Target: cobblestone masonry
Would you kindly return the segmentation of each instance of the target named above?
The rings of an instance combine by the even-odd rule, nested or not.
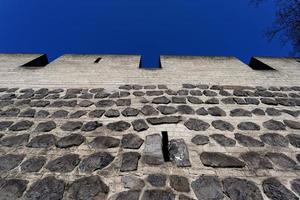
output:
[[[44,85],[37,87],[38,83],[26,83],[22,86],[11,87],[15,83],[20,83],[20,80],[11,80],[0,88],[0,199],[48,199],[135,200],[141,199],[145,200],[232,199],[300,199],[300,85],[292,82],[285,85],[271,85],[272,81],[259,85],[250,84],[230,85],[205,83],[199,78],[198,83],[186,80],[184,84],[147,84],[147,79],[141,84],[115,84],[109,86],[105,83],[88,87],[63,86],[64,82],[52,85],[50,78]],[[22,72],[14,72],[20,76]],[[5,70],[1,68],[3,75]]]

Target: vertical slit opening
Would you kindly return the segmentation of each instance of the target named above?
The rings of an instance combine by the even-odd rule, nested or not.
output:
[[[100,57],[98,58],[93,62],[95,63],[99,63],[101,59]]]
[[[165,162],[169,162],[170,160],[169,152],[168,148],[169,140],[167,131],[162,131],[162,148],[164,160]]]

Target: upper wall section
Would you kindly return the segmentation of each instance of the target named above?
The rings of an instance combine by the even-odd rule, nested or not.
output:
[[[161,56],[161,68],[155,70],[139,69],[140,59],[141,57],[137,55],[65,55],[60,57],[48,64],[47,57],[42,54],[0,54],[0,86],[37,87],[43,86],[52,87],[97,87],[101,85],[112,88],[120,84],[165,84],[178,86],[184,83],[226,84],[231,85],[240,85],[255,86],[259,85],[270,86],[290,86],[299,85],[300,81],[300,64],[297,59],[277,58],[266,58],[254,57],[250,67],[234,57],[212,57],[190,56]],[[253,70],[262,64],[275,70]]]

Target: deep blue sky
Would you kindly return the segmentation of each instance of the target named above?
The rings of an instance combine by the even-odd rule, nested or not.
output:
[[[5,53],[17,52],[38,53],[47,53],[51,61],[64,53],[105,54],[109,53],[120,54],[143,54],[143,63],[147,66],[157,66],[158,55],[208,55],[235,56],[247,63],[252,55],[269,56],[287,56],[291,50],[288,46],[282,48],[279,41],[268,42],[263,36],[263,30],[272,24],[275,8],[270,0],[258,8],[249,5],[248,0],[119,0],[53,0],[49,1],[41,0],[0,0],[0,52]]]

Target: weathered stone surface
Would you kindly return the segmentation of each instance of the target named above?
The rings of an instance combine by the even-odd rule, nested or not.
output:
[[[24,196],[24,199],[27,200],[37,200],[48,199],[59,200],[63,198],[64,191],[65,187],[65,183],[61,180],[54,178],[56,177],[51,176],[38,180],[34,183],[31,186],[27,191]]]
[[[266,112],[269,116],[280,116],[281,115],[281,111],[277,109],[273,108],[268,108],[267,107]]]
[[[248,96],[248,95],[247,91],[240,89],[234,89],[233,91],[233,95],[236,96],[244,97]]]
[[[184,96],[188,95],[189,91],[184,89],[180,90],[178,90],[177,93],[179,96]],[[173,101],[173,103],[174,103],[174,102]]]
[[[295,129],[300,130],[300,122],[291,120],[284,120],[282,121],[286,124],[285,125],[292,129]]]
[[[254,98],[244,98],[244,99],[246,103],[246,104],[259,105],[260,103],[258,99]]]
[[[235,146],[236,142],[234,139],[227,137],[221,134],[214,134],[209,136],[214,139],[216,142],[222,146],[227,147],[231,147]]]
[[[181,114],[189,114],[190,115],[195,114],[195,112],[193,108],[187,105],[180,105],[177,107],[177,111]]]
[[[137,116],[139,113],[141,111],[135,108],[128,107],[121,112],[123,116],[128,117],[130,117]]]
[[[146,190],[143,195],[142,198],[142,200],[158,200],[156,199],[165,200],[175,200],[175,193],[174,195],[171,191],[156,189],[152,189],[154,190]]]
[[[122,176],[121,180],[124,186],[124,188],[132,189],[139,190],[137,189],[142,189],[145,185],[144,179],[143,181],[142,179],[132,176]]]
[[[127,122],[123,121],[116,121],[118,122],[114,122],[107,124],[107,128],[113,131],[121,132],[126,130],[130,128],[131,124]]]
[[[203,93],[205,96],[209,96],[209,97],[213,96],[217,96],[217,93],[213,91],[209,90],[204,90]]]
[[[287,114],[288,114],[294,117],[298,117],[300,115],[300,111],[298,110],[299,111],[295,111],[284,109],[280,111]]]
[[[171,106],[159,106],[158,105],[157,110],[159,110],[162,114],[167,115],[173,114],[177,112],[177,109],[175,107]]]
[[[88,144],[93,148],[114,148],[119,146],[120,142],[120,140],[119,139],[108,136],[98,136]]]
[[[134,91],[133,94],[135,96],[140,97],[145,95],[145,93],[141,91]]]
[[[190,167],[191,165],[189,158],[189,152],[186,144],[184,140],[182,139],[172,139],[174,140],[170,140],[168,147],[170,159],[172,161],[179,167]]]
[[[238,158],[221,153],[217,152],[204,152],[200,154],[200,158],[204,166],[214,167],[229,168],[233,167],[236,168],[241,168],[245,166],[245,163],[238,159]]]
[[[101,127],[103,124],[97,121],[88,121],[90,122],[86,122],[82,127],[81,130],[85,132],[87,132],[95,130],[99,127]]]
[[[67,148],[75,146],[79,146],[80,145],[85,141],[85,137],[79,134],[72,134],[61,138],[57,141],[55,145],[57,146],[55,147],[62,148]]]
[[[91,155],[82,160],[82,161],[79,166],[80,171],[88,173],[90,173],[96,170],[102,169],[109,165],[114,159],[114,157],[110,154],[106,152],[99,152]]]
[[[291,187],[293,191],[299,195],[300,195],[300,179],[295,179],[291,181]]]
[[[260,135],[260,139],[265,143],[272,146],[287,147],[288,147],[289,140],[283,136],[276,133],[265,133],[267,134]]]
[[[197,96],[202,96],[202,91],[200,90],[190,90],[190,95]]]
[[[183,194],[180,194],[178,200],[196,200],[192,198]]]
[[[186,98],[184,97],[177,97],[173,96],[172,99],[172,103],[177,104],[186,104]]]
[[[103,182],[99,176],[95,175],[91,176],[85,177],[75,180],[70,186],[69,190],[69,197],[70,199],[79,200],[87,200],[106,199],[106,197],[109,191],[109,187]]]
[[[87,111],[83,110],[80,110],[76,111],[72,113],[71,113],[69,117],[73,119],[77,119],[87,114]]]
[[[149,123],[153,125],[169,124],[176,124],[180,122],[181,121],[181,117],[179,116],[165,116],[163,117],[158,117],[148,118],[146,119],[148,123]]]
[[[209,124],[201,120],[193,118],[191,118],[187,120],[184,124],[189,130],[199,131],[203,131],[207,130],[210,126]]]
[[[40,100],[35,100],[37,101],[32,101],[28,104],[32,107],[45,107],[49,105],[50,103],[50,101]]]
[[[201,135],[198,135],[194,136],[191,140],[191,142],[195,144],[196,145],[204,145],[209,143],[209,138],[207,136]]]
[[[37,118],[45,118],[49,116],[51,114],[47,111],[45,110],[41,110],[37,112],[36,115]]]
[[[225,104],[235,104],[236,102],[235,103],[234,98],[230,97],[225,98],[221,99],[221,102]]]
[[[187,99],[190,103],[195,104],[201,104],[204,102],[202,100],[197,97],[192,96],[188,96]]]
[[[105,116],[105,117],[112,118],[119,117],[120,116],[120,112],[118,110],[114,109],[110,109],[106,111]]]
[[[56,128],[56,123],[53,121],[46,121],[48,122],[43,122],[39,123],[35,129],[36,132],[49,132],[54,129]]]
[[[132,123],[133,129],[138,132],[144,131],[148,129],[149,127],[145,121],[144,119],[136,119],[138,120],[134,120]]]
[[[19,117],[24,117],[33,118],[35,116],[36,110],[34,109],[28,108],[30,109],[27,109],[19,114]]]
[[[252,113],[258,116],[262,116],[266,114],[265,113],[264,110],[257,108],[256,107],[253,111],[252,109]]]
[[[8,130],[13,131],[20,131],[27,130],[33,126],[31,125],[35,124],[31,121],[25,120],[17,122],[8,128],[10,129]]]
[[[69,154],[62,156],[48,162],[48,164],[44,167],[50,171],[54,172],[67,173],[73,171],[74,169],[79,163],[81,159],[80,160],[79,155],[75,154]]]
[[[215,176],[201,176],[191,183],[191,186],[196,196],[199,200],[219,200],[223,199],[224,195],[223,196],[222,186],[220,180]]]
[[[205,104],[219,104],[219,100],[216,98],[211,98],[207,100],[206,99]]]
[[[160,135],[158,134],[152,134],[154,135],[150,135],[146,136],[144,151],[143,158],[142,158],[144,163],[151,165],[158,165],[163,164],[164,160],[162,150],[162,139]]]
[[[208,111],[203,107],[200,108],[196,110],[196,114],[201,115],[203,116],[208,115]]]
[[[168,104],[172,101],[171,100],[164,96],[160,97],[157,97],[152,100],[152,103],[157,104]]]
[[[221,120],[216,120],[212,122],[212,126],[216,129],[223,131],[231,131],[231,132],[235,129],[233,125],[228,122]]]
[[[141,156],[138,152],[126,152],[122,154],[122,161],[120,171],[122,172],[133,171],[137,170],[138,166],[138,162]]]
[[[260,99],[261,103],[268,105],[278,105],[277,101],[275,99],[267,98],[262,98]]]
[[[189,180],[185,177],[176,175],[171,175],[170,178],[170,186],[174,189],[179,192],[187,192],[187,194],[190,190],[189,184]]]
[[[253,169],[271,169],[273,168],[272,164],[267,158],[260,154],[256,152],[247,152],[242,154],[241,153],[241,158],[245,161],[248,166],[249,167]]]
[[[265,195],[272,200],[298,200],[299,198],[297,197],[289,190],[275,178],[267,178],[269,179],[265,179],[262,183],[262,185]]]
[[[251,122],[240,122],[237,126],[239,130],[247,130],[256,131],[260,130],[260,126],[255,123]]]
[[[83,123],[79,121],[67,121],[67,122],[63,124],[60,128],[64,131],[74,131],[80,129],[82,127]]]
[[[66,118],[68,116],[69,112],[64,110],[57,110],[59,111],[55,111],[51,116],[53,118]]]
[[[287,136],[288,140],[289,139],[290,144],[294,146],[295,147],[300,148],[300,135],[294,134],[290,134],[288,135]]]
[[[100,99],[106,98],[111,94],[103,91],[98,91],[100,92],[96,92],[94,98],[97,99],[102,98]]]
[[[90,111],[88,115],[90,116],[88,117],[94,118],[98,118],[102,117],[105,112],[105,110],[92,110],[94,111]]]
[[[192,84],[182,84],[182,88],[188,89],[192,89],[196,88],[196,86]]]
[[[146,105],[142,107],[141,112],[146,116],[154,116],[159,114],[159,113],[156,109],[149,105]]]
[[[213,116],[226,116],[226,112],[222,109],[216,106],[208,108],[208,113]]]
[[[147,180],[152,186],[157,187],[163,187],[167,184],[166,183],[167,176],[163,174],[150,174],[149,176],[148,174]]]
[[[259,188],[255,184],[254,182],[248,180],[230,177],[223,179],[223,184],[225,192],[229,197],[230,199],[235,200],[240,200],[244,199],[251,200],[263,200],[263,198]]]
[[[250,111],[240,108],[235,109],[230,111],[230,116],[235,117],[239,117],[243,116],[250,117],[252,116],[252,113]]]
[[[165,93],[169,95],[177,95],[177,92],[173,90],[169,89],[165,90]]]
[[[22,197],[23,194],[27,187],[28,182],[27,180],[17,179],[8,179],[1,181],[0,198],[2,200],[14,200],[19,198]]]
[[[8,128],[13,124],[13,121],[0,121],[0,131],[6,130]]]
[[[21,164],[21,171],[26,172],[37,172],[43,167],[47,160],[45,157],[41,156],[36,156],[38,157],[32,157],[28,159]]]
[[[80,101],[78,105],[81,107],[89,107],[93,105],[94,103],[92,101],[88,100],[82,100],[84,101]]]
[[[118,193],[115,199],[116,200],[138,200],[141,192],[140,190],[127,190],[129,191],[125,191]]]
[[[130,106],[131,104],[131,99],[119,99],[116,101],[116,105],[119,106]]]
[[[127,84],[119,86],[119,89],[124,90],[131,90],[133,87],[130,85]]]
[[[20,113],[20,109],[18,108],[10,108],[4,111],[0,112],[0,117],[15,117]]]
[[[297,103],[296,102],[289,98],[276,98],[276,102],[281,105],[284,106],[295,106]]]
[[[265,122],[263,122],[263,126],[267,129],[272,130],[286,130],[286,125],[279,121],[277,121],[272,119],[270,120],[269,120]]]
[[[19,155],[13,154],[8,154],[0,156],[0,171],[7,171],[11,170],[15,168],[21,163],[25,156],[26,155],[18,154]]]
[[[161,90],[148,90],[150,91],[146,91],[146,95],[151,96],[159,96],[164,94],[165,93]]]
[[[95,103],[96,108],[97,107],[110,107],[114,105],[115,103],[115,101],[111,100],[101,100]]]
[[[232,94],[231,93],[227,91],[222,89],[222,90],[219,91],[219,95],[224,96],[232,96]]]
[[[242,145],[248,147],[263,147],[264,145],[264,143],[258,140],[253,138],[253,137],[245,135],[238,133],[233,134],[235,135],[235,139]]]
[[[121,146],[126,149],[139,149],[142,144],[143,144],[144,140],[137,136],[138,135],[132,134],[125,134],[127,135],[123,135],[123,137],[121,141]]]
[[[293,160],[286,155],[282,153],[275,153],[269,152],[265,154],[273,163],[284,169],[290,169],[299,170],[300,168],[298,164]]]
[[[56,140],[55,136],[51,134],[42,134],[44,135],[39,135],[30,140],[30,142],[26,145],[27,147],[36,148],[47,148],[53,146],[55,144]]]
[[[22,146],[26,145],[29,139],[30,134],[24,134],[20,135],[14,136],[9,136],[2,139],[0,143],[2,146],[11,147],[15,147]]]

